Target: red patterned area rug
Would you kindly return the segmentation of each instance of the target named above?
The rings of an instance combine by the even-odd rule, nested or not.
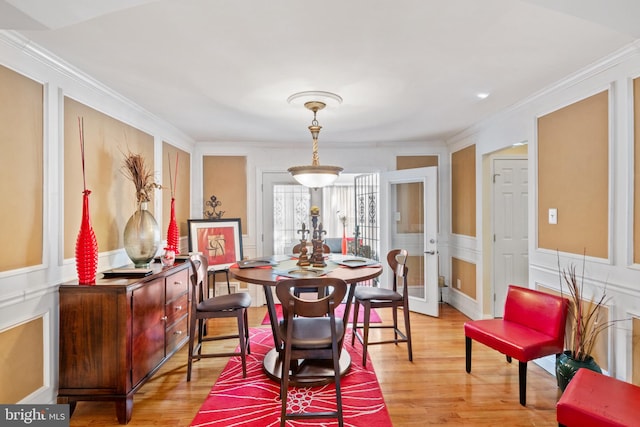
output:
[[[242,378],[240,357],[232,357],[218,379],[192,422],[191,427],[217,426],[232,427],[264,427],[279,426],[281,405],[279,397],[280,384],[266,377],[262,369],[262,361],[265,354],[275,345],[269,328],[251,328],[250,333],[251,354],[247,359],[247,378]],[[392,425],[371,361],[367,363],[368,369],[362,367],[361,361],[362,355],[360,344],[353,348],[350,344],[350,329],[344,343],[344,349],[351,353],[352,363],[349,371],[341,380],[344,421],[345,427],[365,426],[370,427],[388,427]],[[330,411],[335,410],[335,388],[333,384],[310,388],[289,388],[289,404],[312,411],[325,410]],[[288,427],[306,426],[329,427],[338,425],[337,419],[287,420]]]
[[[372,309],[370,315],[370,323],[381,323],[381,319],[375,309]],[[344,313],[345,307],[344,303],[338,306],[335,311],[337,317],[342,317]],[[364,311],[362,306],[360,306],[358,317],[358,322],[361,323],[364,321]],[[280,304],[276,304],[275,306],[277,314],[279,319],[282,319],[282,308]],[[268,312],[263,319],[262,325],[269,325],[270,323]],[[350,314],[349,325],[352,322],[353,312],[351,312]]]

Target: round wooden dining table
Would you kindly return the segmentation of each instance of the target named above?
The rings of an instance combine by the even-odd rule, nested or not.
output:
[[[276,307],[272,290],[279,280],[288,278],[278,274],[278,265],[249,268],[242,268],[234,265],[229,268],[229,274],[237,280],[263,286],[266,300],[269,318],[274,340],[274,348],[267,353],[263,362],[263,368],[268,377],[279,382],[281,376],[280,347],[282,340],[279,329]],[[350,284],[343,318],[345,329],[348,324],[351,305],[355,289],[358,283],[369,281],[381,275],[383,270],[379,262],[371,265],[356,267],[336,266],[321,277],[331,277],[341,279]],[[319,369],[333,372],[332,366],[325,361],[306,360],[300,363],[300,368],[296,374],[297,380],[291,384],[297,383],[306,386],[326,384],[331,381],[304,380],[305,372],[316,375]],[[341,376],[349,370],[351,363],[351,357],[347,351],[341,351],[340,362]],[[342,350],[343,337],[339,345]],[[329,258],[326,263],[330,264],[332,262]]]

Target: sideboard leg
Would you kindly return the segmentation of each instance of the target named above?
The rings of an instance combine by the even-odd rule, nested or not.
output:
[[[75,409],[77,401],[69,399],[68,397],[58,397],[57,402],[59,404],[69,404],[69,416],[70,418],[73,414]]]
[[[131,419],[133,408],[133,396],[128,396],[125,398],[116,400],[116,412],[119,424],[127,424]]]

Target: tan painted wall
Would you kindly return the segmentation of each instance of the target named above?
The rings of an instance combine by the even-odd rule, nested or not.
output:
[[[14,404],[44,386],[44,350],[43,319],[40,317],[0,332],[0,377],[2,384],[0,388],[0,401],[4,404]]]
[[[451,213],[452,233],[474,237],[476,236],[476,154],[475,144],[458,151],[451,154]]]
[[[396,185],[396,202],[398,207],[398,211],[408,213],[408,215],[404,215],[400,217],[400,221],[396,223],[397,233],[424,233],[424,185],[421,181],[414,183],[401,183]]]
[[[476,299],[476,265],[460,259],[453,257],[452,256],[451,261],[452,274],[451,279],[451,286],[461,292],[473,299]],[[460,288],[457,287],[457,280],[459,279],[461,284]]]
[[[163,175],[162,179],[163,187],[163,205],[162,203],[163,212],[162,236],[165,240],[170,217],[171,193],[171,184],[173,181],[175,202],[176,219],[181,237],[188,236],[187,220],[190,216],[190,179],[191,175],[190,166],[190,154],[173,146],[167,142],[163,142],[162,148],[163,156]],[[187,246],[183,244],[182,253],[187,251]],[[176,177],[176,168],[177,170],[177,180]]]
[[[92,192],[90,196],[90,216],[97,240],[99,252],[111,251],[123,247],[123,231],[128,220],[136,208],[135,185],[122,174],[123,157],[130,152],[142,154],[150,170],[155,170],[154,161],[154,138],[147,134],[70,98],[65,98],[64,106],[64,258],[71,258],[75,257],[75,245],[82,214],[82,202],[83,182],[78,117],[82,117],[84,124],[86,186]],[[153,214],[153,203],[149,203],[149,209]],[[160,177],[156,175],[156,182],[160,183]]]
[[[406,263],[408,269],[407,280],[408,285],[423,288],[424,278],[425,278],[423,256],[408,256]]]
[[[247,182],[246,157],[242,156],[203,156],[203,198],[206,203],[213,194],[223,204],[216,210],[225,212],[223,218],[241,218],[242,234],[248,234],[247,209]],[[210,210],[206,206],[204,210]]]
[[[609,207],[608,192],[609,179],[608,162],[608,92],[604,91],[551,113],[538,119],[538,170],[542,172],[538,174],[538,246],[542,248],[564,252],[581,254],[586,251],[586,255],[601,258],[608,258],[608,211]],[[548,208],[556,208],[558,212],[558,225],[548,224]]]
[[[396,156],[396,169],[399,170],[419,168],[425,167],[438,166],[438,156],[432,155],[426,155],[422,156]]]
[[[422,219],[424,214],[423,209],[423,184],[411,183],[409,184],[402,184],[397,186],[397,202],[399,207],[403,204],[411,204],[416,206],[416,209],[408,212],[413,212],[412,216],[408,218],[401,218],[397,225],[399,233],[408,233],[423,232],[423,223]],[[397,170],[413,169],[417,168],[438,166],[438,156],[424,155],[426,156],[396,156],[396,166]],[[416,224],[421,224],[422,227],[416,228]]]
[[[0,234],[2,241],[0,248],[0,271],[5,271],[42,264],[43,238],[43,86],[38,83],[0,65],[0,145],[2,149],[0,156],[0,168],[3,177],[0,181],[0,198],[2,202],[2,219],[0,223]]]

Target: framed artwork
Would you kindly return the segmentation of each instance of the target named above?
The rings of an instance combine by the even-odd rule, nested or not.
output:
[[[239,218],[234,218],[230,219],[188,219],[189,238],[189,252],[201,252],[208,259],[209,270],[224,270],[233,264],[243,259],[242,246],[242,241],[241,222]]]

